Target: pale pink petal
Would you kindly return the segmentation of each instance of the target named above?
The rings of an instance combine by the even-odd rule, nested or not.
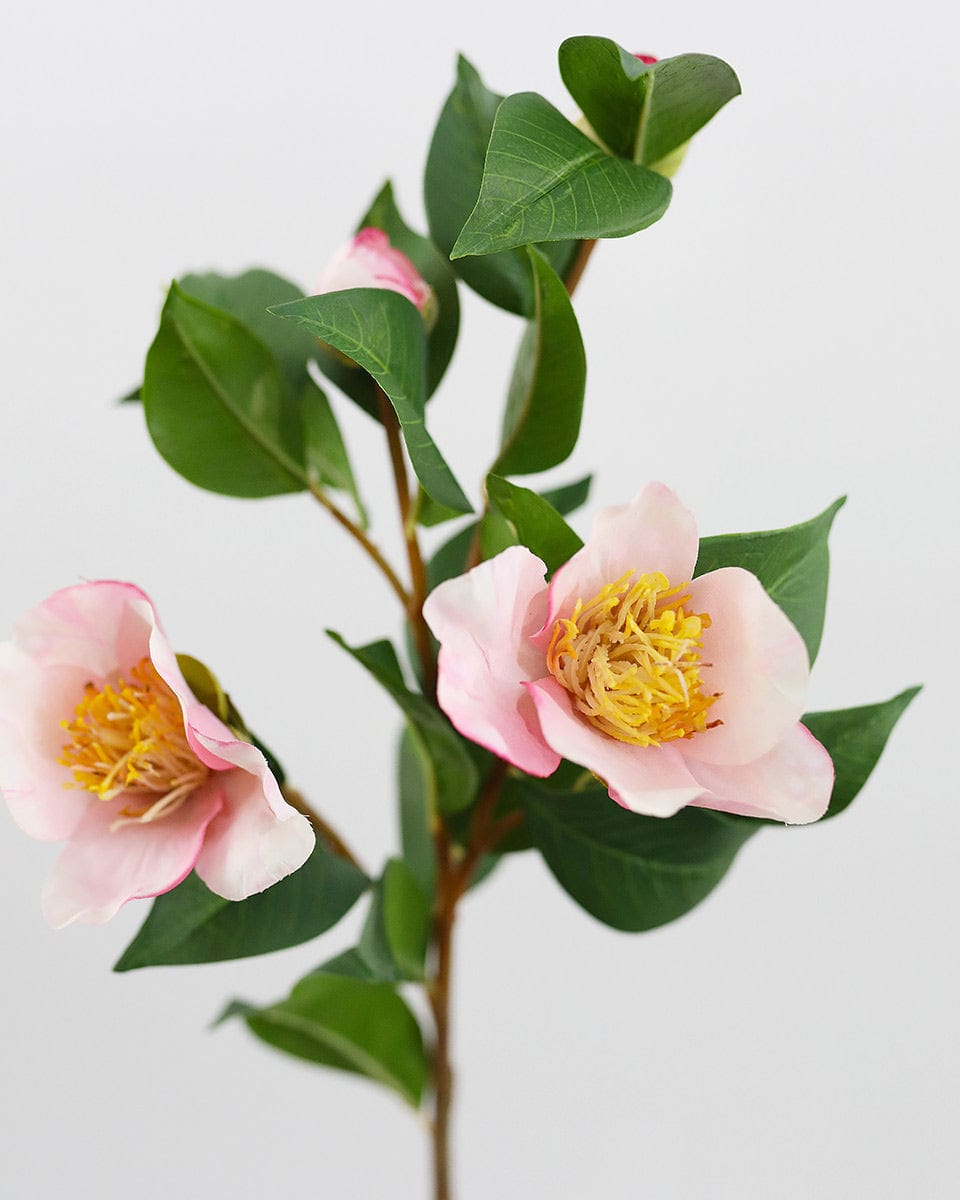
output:
[[[533,706],[522,684],[545,674],[545,654],[532,645],[529,637],[542,626],[546,605],[545,565],[526,548],[519,546],[510,548],[462,576],[443,582],[430,594],[423,608],[424,618],[441,644],[438,662],[438,702],[460,733],[531,774],[542,777],[553,773],[561,759],[544,742]]]
[[[638,747],[613,739],[592,726],[575,711],[568,692],[551,676],[527,685],[534,702],[544,737],[559,755],[590,770],[605,783],[612,799],[625,808],[650,816],[669,817],[702,793],[703,788],[692,776],[684,760],[673,747]]]
[[[630,570],[638,574],[662,572],[674,586],[689,580],[695,567],[699,546],[694,516],[664,484],[654,482],[646,485],[629,504],[604,508],[596,515],[590,535],[583,548],[554,574],[550,587],[548,608],[544,627],[537,638],[538,644],[546,648],[556,619],[569,614],[578,600],[588,601],[606,585],[615,582]]]
[[[721,692],[721,698],[709,709],[708,720],[721,720],[723,725],[682,741],[678,746],[687,757],[724,766],[754,761],[778,743],[799,718],[804,710],[809,678],[808,656],[802,637],[780,608],[772,601],[756,577],[743,569],[730,567],[717,570],[692,581],[690,611],[710,614],[711,626],[702,634],[702,661],[713,665],[702,670],[703,692]]]
[[[301,867],[314,849],[315,836],[309,821],[280,798],[283,814],[278,816],[265,798],[263,780],[256,775],[239,768],[213,777],[224,793],[226,803],[222,811],[209,826],[196,865],[196,873],[212,891],[227,899],[237,901],[264,890]]]
[[[374,227],[366,227],[340,249],[322,273],[317,283],[314,295],[360,287],[379,287],[398,292],[420,308],[430,299],[432,291],[409,258],[400,250],[392,246],[386,233]]]
[[[808,823],[821,817],[828,807],[834,780],[834,766],[827,751],[802,724],[797,723],[777,745],[755,761],[735,766],[717,766],[689,760],[687,764],[692,774],[709,791],[691,803],[700,806],[743,815],[767,818],[792,824]]]
[[[197,791],[180,808],[156,823],[133,823],[111,831],[110,826],[125,803],[123,796],[110,803],[94,801],[88,805],[85,816],[52,868],[42,893],[44,917],[57,929],[76,921],[100,925],[110,919],[127,900],[163,894],[179,884],[194,867],[207,827],[224,805],[224,797],[216,779]]]

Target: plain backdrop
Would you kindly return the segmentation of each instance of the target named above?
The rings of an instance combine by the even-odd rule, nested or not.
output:
[[[102,576],[135,580],[153,596],[175,647],[208,660],[303,788],[372,865],[396,846],[392,756],[397,714],[368,678],[320,633],[329,624],[354,643],[397,632],[395,603],[365,559],[305,497],[241,503],[187,485],[154,454],[137,408],[112,402],[137,382],[168,280],[189,270],[269,266],[308,287],[388,175],[411,224],[424,227],[420,178],[431,131],[462,49],[498,91],[538,90],[569,112],[554,53],[564,36],[593,32],[662,56],[694,50],[722,55],[740,72],[744,92],[695,140],[665,219],[647,232],[599,247],[576,298],[590,366],[582,442],[551,483],[598,472],[589,509],[626,500],[649,477],[668,481],[698,515],[703,533],[775,527],[809,518],[843,492],[851,498],[836,524],[827,630],[811,688],[813,709],[868,703],[926,681],[855,807],[823,828],[766,831],[751,842],[715,894],[680,922],[644,936],[616,934],[574,907],[533,852],[509,862],[464,905],[456,950],[457,1174],[459,1198],[678,1200],[949,1197],[956,1183],[957,983],[956,592],[957,97],[955,9],[938,2],[683,3],[513,4],[146,3],[21,4],[0,29],[2,406],[0,637],[21,612],[64,584]],[[0,928],[3,940],[0,1195],[13,1198],[424,1197],[428,1188],[426,1138],[403,1105],[371,1084],[309,1067],[266,1050],[239,1025],[206,1030],[230,996],[267,1002],[355,936],[361,909],[320,942],[247,962],[110,974],[147,908],[133,903],[106,927],[48,931],[39,914],[40,881],[56,849],[27,839],[0,819]],[[460,478],[474,489],[491,458],[519,323],[463,290],[463,341],[430,413],[431,430]],[[384,545],[399,558],[387,462],[377,428],[347,401],[337,405]]]

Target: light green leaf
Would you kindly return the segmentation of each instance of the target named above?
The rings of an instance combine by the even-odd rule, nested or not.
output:
[[[487,89],[474,67],[462,56],[458,61],[456,83],[442,110],[431,143],[424,178],[426,208],[432,239],[444,255],[449,255],[478,198],[487,150],[496,112],[503,97]],[[454,269],[471,288],[495,305],[514,313],[531,316],[534,310],[534,288],[529,260],[521,249],[513,249],[479,258],[464,258],[454,263]],[[558,274],[564,277],[578,248],[575,241],[560,241],[540,247]]]
[[[822,636],[829,570],[828,536],[836,514],[846,501],[841,497],[815,519],[798,525],[778,530],[717,536],[701,539],[695,575],[700,576],[723,567],[741,567],[756,575],[768,593],[792,621],[805,641],[811,664],[815,660]]]
[[[652,224],[664,214],[671,198],[670,181],[644,167],[608,155],[542,97],[532,92],[508,96],[498,109],[489,146],[479,198],[452,251],[451,258],[485,254],[544,241],[626,236]]]
[[[408,867],[400,859],[391,859],[387,864],[374,895],[358,948],[360,955],[380,979],[398,981],[405,980],[420,981],[424,979],[426,953],[431,931],[431,911],[429,902]]]
[[[399,740],[397,769],[400,839],[404,861],[425,895],[430,899],[434,895],[436,883],[436,860],[433,833],[437,810],[436,785],[432,764],[424,746],[414,729],[408,723]]]
[[[544,257],[533,247],[528,249],[536,282],[536,314],[522,337],[512,377],[502,431],[501,449],[492,469],[498,475],[529,474],[545,470],[565,460],[574,449],[579,434],[586,378],[586,358],[578,323],[565,286]]]
[[[553,572],[582,547],[583,542],[543,497],[528,489],[517,486],[495,475],[488,475],[487,480],[487,492],[491,503],[514,527],[521,543],[543,560],[549,572]]]
[[[576,37],[563,42],[559,51],[560,70],[565,84],[599,137],[614,153],[633,162],[652,167],[683,145],[726,104],[741,92],[736,74],[723,60],[702,54],[686,54],[646,65],[608,38]]]
[[[308,479],[312,484],[331,487],[347,492],[353,501],[362,528],[367,528],[367,514],[360,495],[344,441],[327,397],[313,379],[308,377],[301,392],[301,415],[303,434],[303,456]]]
[[[400,423],[414,470],[425,490],[438,503],[459,512],[470,512],[470,504],[426,429],[424,421],[426,374],[426,333],[421,316],[412,303],[400,294],[384,289],[360,288],[319,295],[276,307],[272,311],[310,330],[318,337],[353,360],[375,379],[392,403]]]

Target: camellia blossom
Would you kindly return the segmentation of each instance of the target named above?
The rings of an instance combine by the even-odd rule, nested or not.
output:
[[[801,824],[819,818],[828,806],[835,771],[828,753],[800,722],[810,671],[803,638],[752,573],[726,567],[692,579],[699,550],[695,519],[666,486],[652,482],[629,504],[600,510],[587,543],[545,584],[545,565],[525,547],[513,547],[430,593],[423,614],[439,641],[438,701],[458,731],[534,777],[548,777],[565,757],[600,777],[616,802],[639,813],[668,817],[687,804]]]
[[[354,288],[383,288],[394,291],[404,296],[416,306],[428,324],[432,324],[436,314],[436,300],[433,290],[404,253],[391,245],[386,233],[376,227],[365,227],[339,250],[320,276],[314,294],[321,294]]]
[[[43,914],[57,928],[74,922],[105,923],[127,900],[160,895],[178,885],[193,868],[211,891],[235,901],[265,889],[304,864],[316,840],[308,820],[286,803],[261,751],[239,737],[191,693],[147,595],[130,583],[99,581],[62,589],[25,615],[17,625],[13,641],[0,644],[0,786],[15,821],[31,837],[69,842],[53,866],[43,891]]]

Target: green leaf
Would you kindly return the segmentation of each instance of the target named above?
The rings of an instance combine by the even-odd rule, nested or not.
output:
[[[301,394],[301,415],[303,434],[303,455],[308,479],[311,483],[343,490],[351,496],[362,528],[367,528],[367,517],[342,435],[326,395],[311,377],[306,379]]]
[[[318,842],[310,858],[300,869],[264,891],[239,902],[228,901],[209,890],[193,873],[175,889],[155,899],[144,923],[114,967],[119,972],[143,967],[221,961],[261,954],[293,946],[317,937],[339,921],[371,883],[365,875],[351,864],[329,852]]]
[[[301,459],[302,450],[299,412],[272,353],[234,318],[191,297],[174,282],[164,305],[159,331],[147,355],[143,391],[144,410],[149,433],[161,456],[186,479],[208,490],[234,496],[259,497],[303,490],[308,485]]]
[[[449,255],[477,201],[483,175],[484,163],[497,109],[504,97],[487,89],[474,67],[462,56],[458,59],[456,83],[442,110],[430,146],[424,181],[426,210],[432,239],[444,255]],[[513,313],[530,316],[534,310],[534,288],[529,260],[523,250],[513,249],[481,258],[457,260],[453,268],[472,289],[492,303]],[[576,241],[561,241],[541,247],[558,274],[564,277],[576,252]]]
[[[390,859],[376,890],[358,947],[360,955],[380,978],[399,981],[403,980],[422,981],[425,976],[425,959],[431,931],[431,911],[429,902],[408,867],[400,859]]]
[[[559,51],[560,71],[565,84],[599,137],[616,155],[652,167],[688,141],[702,127],[729,101],[741,93],[736,73],[723,60],[702,54],[686,54],[646,65],[608,38],[576,37],[563,42]]]
[[[860,791],[876,765],[889,737],[902,714],[921,689],[915,685],[887,701],[844,710],[808,713],[801,721],[825,747],[833,760],[836,774],[830,805],[823,819],[835,816],[847,808]]]
[[[225,723],[229,721],[230,713],[230,702],[218,679],[205,664],[193,657],[185,654],[177,654],[176,659],[184,679],[194,696]]]
[[[470,512],[470,504],[427,431],[424,422],[426,374],[426,333],[421,316],[413,304],[399,293],[377,288],[359,288],[320,295],[277,307],[271,311],[304,327],[363,367],[378,383],[392,403],[400,423],[413,467],[425,491],[437,502],[458,512]]]
[[[269,271],[257,268],[232,277],[214,273],[186,275],[177,282],[182,290],[197,299],[232,316],[273,353],[293,395],[299,394],[307,379],[307,363],[317,355],[316,339],[301,329],[282,322],[268,312],[270,306],[303,298],[303,291],[291,282]]]
[[[541,497],[562,515],[567,515],[582,507],[589,497],[593,476],[588,475],[569,484],[563,485],[553,489],[547,489],[540,493]]]
[[[497,511],[492,509],[483,515],[479,524],[481,559],[486,560],[494,557],[506,549],[519,544],[519,540],[514,528],[504,515]]]
[[[117,400],[115,404],[122,405],[142,402],[142,390],[140,386],[137,386]]]
[[[578,323],[565,286],[544,257],[533,247],[528,249],[536,281],[535,316],[522,337],[510,385],[501,438],[501,448],[492,470],[501,475],[528,474],[546,470],[565,460],[574,449],[579,434],[586,378],[586,358]]]
[[[467,749],[467,743],[459,736],[441,713],[422,696],[410,691],[406,686],[395,650],[389,641],[383,640],[359,647],[351,647],[336,633],[328,630],[328,635],[370,672],[393,697],[404,712],[430,761],[434,773],[438,807],[445,812],[454,812],[472,803],[478,785],[477,770]]]
[[[768,593],[792,621],[805,641],[811,664],[815,661],[822,636],[829,570],[828,536],[836,514],[846,501],[843,496],[813,520],[779,530],[701,538],[695,575],[700,576],[723,567],[741,567],[756,575]]]
[[[397,769],[400,839],[404,861],[426,897],[434,897],[436,883],[436,857],[434,847],[433,832],[437,809],[436,786],[432,765],[422,741],[408,723],[399,740]]]
[[[220,1020],[241,1015],[253,1033],[267,1044],[306,1061],[363,1075],[397,1092],[411,1105],[418,1108],[429,1071],[419,1024],[404,1001],[390,985],[323,973],[312,973],[296,984],[287,1000],[261,1009],[236,1001],[227,1007]]]
[[[486,487],[491,504],[514,526],[522,544],[543,560],[549,572],[553,572],[582,547],[583,542],[558,513],[544,498],[531,490],[517,486],[491,473],[487,478]]]
[[[383,982],[380,976],[370,965],[358,948],[354,947],[342,952],[326,962],[318,969],[319,973],[363,980],[370,982]]]
[[[625,931],[645,931],[677,919],[698,904],[721,881],[741,846],[761,824],[690,806],[668,819],[643,816],[621,808],[601,789],[559,793],[528,782],[521,799],[526,810],[530,837],[559,883],[577,903],[603,923]]]
[[[609,155],[575,127],[545,99],[533,92],[506,97],[497,112],[478,200],[451,253],[452,258],[484,254],[543,241],[627,236],[652,224],[666,212],[672,192],[668,179],[646,168]]]

